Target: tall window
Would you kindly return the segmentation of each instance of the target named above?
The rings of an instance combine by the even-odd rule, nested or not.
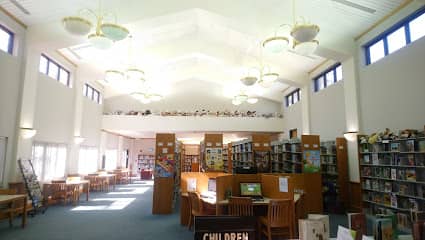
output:
[[[112,170],[116,169],[117,163],[117,150],[115,149],[105,150],[105,170]]]
[[[12,31],[1,25],[0,26],[0,49],[10,54],[14,54],[13,53],[14,35]]]
[[[396,51],[400,49],[414,41],[425,36],[425,7],[420,9],[408,17],[396,24],[386,31],[364,46],[366,51],[366,63],[367,65],[371,64]]]
[[[79,153],[78,168],[78,173],[81,174],[86,174],[96,172],[98,169],[98,149],[95,147],[81,146],[80,149]]]
[[[65,144],[60,144],[46,143],[34,142],[32,149],[32,156],[34,169],[37,176],[40,181],[47,181],[58,178],[61,178],[65,176],[65,171],[67,152],[67,148]]]
[[[337,63],[317,76],[313,79],[314,87],[314,92],[317,92],[342,80],[342,67],[341,63]]]
[[[102,102],[102,97],[99,91],[97,90],[93,87],[86,83],[85,85],[84,83],[83,92],[84,96],[85,96],[95,102],[99,104],[103,103]]]
[[[301,91],[299,88],[295,90],[294,91],[287,95],[286,94],[285,100],[286,98],[286,106],[288,107],[298,102],[299,100],[300,102],[301,96]]]
[[[70,74],[71,73],[62,66],[45,55],[43,53],[40,58],[39,69],[40,72],[43,73],[69,87],[71,87]]]

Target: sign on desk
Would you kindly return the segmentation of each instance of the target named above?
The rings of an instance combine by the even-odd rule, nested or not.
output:
[[[195,219],[195,232],[194,239],[197,240],[255,240],[256,222],[256,217],[223,216],[197,216]]]

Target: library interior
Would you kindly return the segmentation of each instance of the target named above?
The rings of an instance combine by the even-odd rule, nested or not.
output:
[[[232,1],[160,0],[55,0],[0,0],[0,239],[10,240],[41,239],[125,239],[266,240],[277,239],[322,240],[425,240],[425,0],[236,0]]]

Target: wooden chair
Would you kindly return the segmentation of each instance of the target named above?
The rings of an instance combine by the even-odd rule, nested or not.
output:
[[[294,212],[294,205],[293,200],[285,199],[270,199],[268,207],[267,217],[259,217],[259,239],[261,239],[261,235],[264,234],[268,237],[268,240],[272,240],[272,235],[287,235],[288,238],[293,239],[294,237],[294,227],[295,223]]]
[[[63,201],[64,205],[69,201],[73,202],[75,199],[75,190],[74,186],[69,187],[66,183],[60,182],[55,182],[53,180],[51,185],[50,183],[50,192],[52,200],[59,201]]]
[[[90,183],[89,184],[90,191],[96,191],[94,190],[100,191],[102,187],[102,183],[97,176],[99,175],[97,174],[87,174],[89,175],[84,178],[87,180],[89,180]]]
[[[252,199],[248,197],[232,197],[229,199],[228,210],[228,214],[234,216],[252,216],[254,215],[253,210]]]
[[[0,205],[0,220],[3,219],[9,219],[9,226],[12,227],[13,225],[13,220],[15,213],[15,207],[16,203],[15,202],[11,202],[13,203],[5,205]],[[16,190],[12,189],[0,189],[0,195],[7,195],[16,194]]]
[[[201,202],[199,195],[197,192],[188,192],[189,198],[189,207],[190,211],[189,222],[188,227],[190,231],[192,227],[192,223],[194,222],[194,218],[197,216],[199,216],[203,215],[202,203]]]

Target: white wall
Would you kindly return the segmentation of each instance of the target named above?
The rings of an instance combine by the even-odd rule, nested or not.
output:
[[[303,132],[303,121],[302,105],[303,99],[300,100],[302,101],[295,103],[295,104],[288,107],[286,107],[286,103],[284,103],[282,107],[283,109],[283,117],[284,115],[282,126],[283,126],[284,138],[287,139],[289,138],[289,131],[292,129],[297,129],[298,135],[300,138]],[[284,94],[286,95],[292,91],[288,91]]]
[[[0,136],[8,137],[8,142],[6,151],[5,166],[5,170],[0,165],[0,171],[4,171],[4,181],[0,180],[0,188],[3,184],[7,184],[8,180],[13,177],[14,170],[16,166],[15,160],[16,156],[15,151],[16,147],[18,122],[18,110],[20,103],[21,86],[22,82],[23,56],[25,49],[24,44],[26,36],[26,33],[24,28],[5,15],[0,10],[0,24],[6,27],[15,34],[14,52],[14,56],[8,54],[2,51],[0,51],[0,121]]]
[[[34,128],[37,129],[37,133],[33,140],[40,141],[63,143],[67,143],[71,141],[73,136],[74,114],[74,102],[75,92],[70,88],[59,82],[55,79],[53,79],[44,74],[40,73],[37,86],[37,92],[35,113],[34,120]]]
[[[112,112],[117,110],[121,110],[127,112],[131,110],[141,111],[149,109],[153,112],[170,111],[178,110],[181,111],[192,111],[199,110],[222,111],[226,110],[233,111],[237,110],[240,111],[257,111],[257,113],[270,113],[281,112],[281,103],[265,99],[261,99],[255,104],[244,103],[238,106],[233,105],[230,98],[225,98],[220,87],[211,83],[206,83],[199,80],[186,80],[172,86],[173,92],[168,95],[166,95],[164,99],[158,102],[147,104],[143,104],[139,102],[127,95],[118,96],[105,99],[105,112]],[[208,88],[205,88],[206,84],[208,84]]]
[[[81,129],[81,136],[85,137],[84,145],[91,146],[99,146],[100,142],[100,134],[102,117],[103,105],[100,105],[85,97],[83,97],[83,105]]]
[[[361,66],[359,70],[360,80],[360,97],[361,125],[364,133],[369,134],[374,132],[383,131],[387,127],[393,130],[400,130],[408,128],[413,129],[422,129],[425,123],[425,109],[424,105],[425,101],[425,37],[399,50],[368,66]]]
[[[318,92],[310,91],[310,124],[311,134],[316,134],[320,135],[321,141],[333,140],[337,137],[341,137],[346,129],[345,111],[344,94],[344,83],[345,82],[341,81],[322,90]]]

